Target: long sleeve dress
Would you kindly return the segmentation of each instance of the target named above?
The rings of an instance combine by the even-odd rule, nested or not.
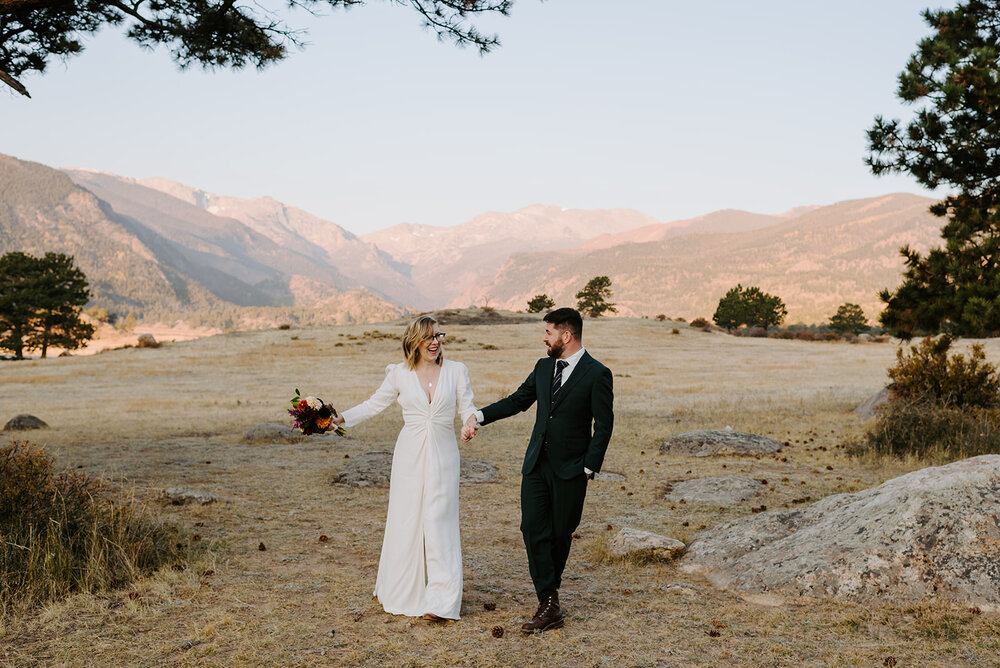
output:
[[[348,428],[378,414],[396,400],[403,410],[404,425],[398,436],[393,454],[386,525],[374,594],[388,613],[415,616],[431,613],[444,618],[459,619],[463,586],[459,517],[459,476],[460,460],[454,425],[456,406],[463,422],[475,412],[468,370],[464,364],[444,359],[437,386],[430,401],[415,372],[404,363],[388,365],[384,382],[369,399],[341,413]]]

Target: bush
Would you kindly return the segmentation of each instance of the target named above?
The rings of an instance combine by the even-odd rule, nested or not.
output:
[[[904,353],[903,347],[897,350],[897,365],[887,371],[893,383],[892,389],[895,396],[901,400],[928,403],[944,407],[971,407],[992,408],[1000,405],[1000,376],[993,365],[986,361],[983,347],[977,344],[971,347],[968,359],[960,353],[948,355],[953,339],[947,336],[937,338],[927,337]]]
[[[822,341],[840,341],[841,337],[838,333],[834,332],[828,332],[822,335]]]
[[[661,313],[656,315],[655,318],[657,321],[662,322],[666,320],[667,319],[666,315]]]
[[[962,408],[938,406],[924,402],[915,402],[896,399],[878,412],[874,425],[868,432],[868,450],[878,454],[898,457],[912,455],[941,462],[951,461],[988,453],[1000,453],[1000,412],[981,408]]]
[[[704,318],[700,317],[691,321],[689,325],[691,327],[698,328],[707,331],[711,328],[711,324]]]
[[[188,550],[177,529],[151,518],[129,498],[105,484],[80,473],[54,471],[53,460],[43,449],[15,441],[0,449],[0,608],[18,610],[59,598],[75,591],[99,591],[123,586],[139,576],[169,564],[184,565]]]
[[[815,341],[821,339],[820,335],[817,334],[809,330],[803,330],[794,332],[794,337],[796,340]]]
[[[680,334],[680,330],[677,328],[673,328],[671,333],[675,335],[676,335]]]

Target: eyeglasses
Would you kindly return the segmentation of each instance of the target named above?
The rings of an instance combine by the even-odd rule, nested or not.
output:
[[[442,343],[446,336],[446,333],[440,332],[424,338],[423,340],[426,341],[436,339]]]

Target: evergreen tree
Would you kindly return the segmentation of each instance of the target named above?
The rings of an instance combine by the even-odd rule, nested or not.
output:
[[[555,305],[555,302],[544,293],[535,296],[527,302],[527,311],[530,313],[538,313],[552,309]]]
[[[48,348],[55,345],[68,349],[77,349],[93,336],[94,328],[80,319],[80,310],[89,299],[90,294],[84,274],[75,267],[70,256],[50,252],[40,259],[18,251],[0,256],[0,348],[12,351],[17,359],[23,359],[24,350],[40,349],[42,358],[46,357]]]
[[[128,38],[147,48],[165,45],[181,68],[199,63],[207,68],[255,66],[259,69],[285,58],[289,46],[300,48],[305,45],[301,30],[285,24],[275,11],[265,8],[262,4],[227,0],[130,0],[126,2],[102,2],[95,0],[2,0],[0,9],[0,80],[27,96],[24,87],[13,78],[30,71],[43,71],[50,57],[64,59],[83,50],[82,39],[108,26],[123,27]],[[469,20],[471,16],[509,13],[514,0],[393,0],[395,4],[409,5],[421,16],[423,23],[441,38],[463,46],[472,44],[485,54],[500,44],[498,36],[481,34]],[[363,0],[292,0],[288,6],[315,12],[325,8],[346,8],[365,4]]]
[[[713,320],[717,326],[721,327],[731,332],[747,322],[747,306],[742,285],[738,284],[727,292],[725,296],[720,299]]]
[[[575,295],[577,299],[577,309],[584,315],[597,318],[607,312],[618,313],[614,303],[608,301],[612,295],[611,286],[611,281],[608,276],[596,276],[590,280],[582,290]]]
[[[23,252],[12,252],[0,256],[0,349],[13,352],[16,359],[23,359],[26,340],[31,332],[35,315],[34,305],[39,298],[37,289],[38,275],[37,259]]]
[[[766,330],[769,326],[782,324],[787,313],[785,305],[779,297],[765,293],[757,286],[744,287],[740,284],[729,290],[719,303],[713,319],[715,323],[731,332],[741,326],[760,327]]]
[[[38,260],[38,284],[34,326],[26,341],[28,348],[40,349],[41,357],[45,359],[49,346],[57,346],[70,350],[78,349],[94,336],[94,327],[80,319],[81,308],[89,301],[90,293],[85,276],[74,264],[72,257],[50,252]]]
[[[830,328],[835,332],[839,334],[852,333],[856,335],[866,331],[870,329],[865,316],[863,310],[859,305],[851,303],[845,303],[840,306],[835,314],[830,319]]]
[[[926,10],[922,14],[934,33],[921,41],[899,78],[898,97],[907,102],[924,104],[904,128],[899,120],[876,119],[868,134],[870,151],[866,161],[874,173],[909,173],[927,188],[947,186],[955,192],[930,208],[931,212],[948,220],[941,233],[945,243],[925,256],[905,246],[901,249],[905,265],[902,284],[894,291],[884,290],[879,294],[886,307],[878,320],[895,335],[908,339],[915,335],[942,331],[957,335],[988,336],[1000,334],[1000,132],[1000,0],[966,0],[951,10]]]

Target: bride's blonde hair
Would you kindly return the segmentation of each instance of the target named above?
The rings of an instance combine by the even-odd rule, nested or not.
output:
[[[408,325],[402,340],[402,346],[405,359],[409,369],[415,369],[420,353],[419,346],[423,340],[433,335],[433,326],[438,322],[431,316],[425,315],[417,318]],[[443,349],[440,349],[435,363],[441,365],[443,360]]]

